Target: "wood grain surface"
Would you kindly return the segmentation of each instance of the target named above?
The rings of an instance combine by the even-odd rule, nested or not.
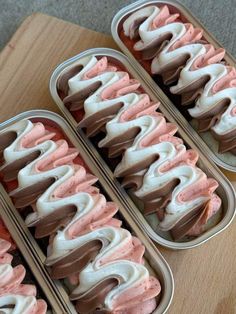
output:
[[[2,52],[0,58],[0,122],[5,120],[25,110],[40,108],[58,111],[49,94],[48,86],[50,75],[55,67],[64,60],[77,54],[83,50],[94,47],[103,47],[117,48],[111,37],[106,35],[94,32],[55,18],[40,14],[34,14],[26,19]],[[174,314],[236,314],[236,225],[235,220],[228,229],[205,244],[195,249],[183,251],[173,251],[158,247],[172,269],[175,281],[175,294],[169,313]]]

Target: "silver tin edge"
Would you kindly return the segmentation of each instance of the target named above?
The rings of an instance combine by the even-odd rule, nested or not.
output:
[[[224,194],[223,198],[229,202],[227,212],[227,214],[218,225],[195,239],[187,242],[178,243],[167,240],[155,233],[142,214],[125,191],[118,182],[109,168],[103,160],[91,142],[86,137],[84,133],[76,128],[77,124],[72,116],[63,104],[57,93],[56,86],[57,79],[63,69],[77,61],[81,58],[92,54],[95,55],[104,55],[115,58],[123,64],[131,74],[134,77],[140,81],[144,89],[153,100],[159,100],[158,96],[156,95],[142,79],[127,57],[121,53],[115,50],[106,48],[94,48],[81,53],[67,60],[59,65],[54,71],[51,77],[49,86],[51,95],[57,105],[76,131],[81,143],[82,141],[86,149],[90,151],[90,155],[95,159],[97,164],[100,168],[103,175],[107,181],[109,180],[128,208],[139,225],[153,240],[163,246],[173,249],[187,249],[195,247],[205,242],[222,231],[229,226],[235,215],[235,192],[233,186],[229,181],[219,170],[214,163],[205,156],[204,150],[195,143],[193,139],[180,125],[179,132],[182,137],[189,145],[189,146],[198,150],[203,170],[218,181],[222,187]],[[176,123],[176,121],[170,110],[161,104],[159,108],[167,118],[167,119]]]
[[[216,47],[223,47],[207,29],[203,25],[186,7],[177,1],[173,0],[162,1],[156,0],[144,1],[146,0],[140,0],[125,7],[120,10],[116,14],[113,18],[111,26],[111,30],[112,36],[115,41],[119,47],[130,59],[133,65],[142,76],[143,78],[153,91],[160,99],[169,109],[176,118],[176,119],[182,126],[194,139],[198,144],[215,163],[222,168],[229,171],[236,173],[236,166],[232,166],[228,164],[219,158],[210,148],[204,140],[200,137],[195,129],[190,125],[186,119],[175,106],[173,103],[157,84],[156,84],[152,78],[147,72],[139,63],[128,49],[121,40],[118,33],[118,27],[121,21],[125,16],[142,7],[151,4],[169,4],[174,6],[183,13],[184,16],[194,25],[203,29],[205,38]],[[230,64],[235,66],[236,61],[231,54],[226,51],[225,60]]]
[[[33,118],[42,119],[48,119],[54,122],[61,127],[65,134],[69,138],[73,145],[79,149],[80,154],[94,174],[99,177],[100,182],[106,192],[111,198],[115,202],[119,205],[119,209],[121,214],[132,230],[145,246],[145,257],[148,261],[160,280],[162,285],[162,293],[160,302],[154,313],[157,314],[164,314],[168,309],[172,300],[174,292],[174,279],[170,268],[164,258],[147,236],[142,232],[131,213],[128,212],[114,191],[112,186],[109,185],[103,177],[102,172],[96,165],[89,154],[80,143],[74,131],[68,123],[60,116],[56,113],[44,110],[32,110],[20,114],[0,124],[0,130],[2,130],[11,124],[23,119],[29,119]],[[52,282],[47,272],[43,263],[45,256],[34,238],[31,234],[18,212],[17,212],[8,195],[0,184],[0,194],[5,202],[5,206],[8,206],[8,212],[11,212],[11,218],[22,232],[29,247],[33,248],[34,253],[41,267]],[[64,302],[70,302],[68,296],[65,291],[60,282],[56,281],[55,289],[61,296]],[[76,313],[70,305],[69,311],[64,313]]]

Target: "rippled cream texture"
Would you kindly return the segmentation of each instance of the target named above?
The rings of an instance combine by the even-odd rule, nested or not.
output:
[[[151,192],[156,193],[156,200],[162,196],[156,192],[175,179],[179,180],[178,184],[173,190],[169,201],[165,208],[164,216],[159,226],[163,230],[170,230],[185,216],[192,210],[209,202],[210,217],[219,209],[221,202],[219,198],[214,192],[218,185],[215,180],[207,178],[206,174],[196,166],[198,155],[194,150],[187,150],[181,139],[173,135],[178,131],[175,125],[167,122],[161,113],[156,112],[158,105],[153,103],[147,94],[138,89],[139,84],[131,78],[127,72],[118,69],[108,62],[107,58],[103,57],[99,59],[94,56],[82,58],[69,68],[82,65],[82,69],[68,80],[69,91],[67,95],[78,95],[95,83],[100,81],[100,86],[84,99],[84,106],[85,116],[78,126],[89,127],[87,120],[92,117],[106,121],[105,125],[106,137],[98,143],[100,147],[117,148],[124,141],[125,150],[121,161],[116,168],[114,173],[116,177],[139,176],[143,179],[135,194],[141,199],[145,199]],[[127,141],[127,134],[137,127],[139,131],[132,143]],[[148,160],[155,159],[155,155],[157,160],[149,163],[145,168],[137,166],[143,164]],[[117,103],[122,103],[121,109],[113,110]],[[104,113],[104,108],[110,108],[112,115]],[[201,225],[206,223],[201,221],[198,227],[198,233],[202,232]],[[117,156],[124,151],[118,150]],[[70,69],[65,69],[65,73]],[[195,235],[197,229],[195,225]]]
[[[21,264],[13,268],[11,264],[13,257],[7,253],[12,244],[0,238],[0,312],[8,314],[45,314],[47,310],[47,306],[45,301],[36,299],[36,288],[34,285],[30,285],[22,284],[26,273],[25,269]]]
[[[132,236],[130,232],[120,227],[121,222],[113,217],[119,209],[115,203],[105,201],[106,199],[93,184],[97,181],[96,177],[86,172],[85,168],[75,162],[78,152],[75,148],[70,148],[66,140],[53,141],[55,133],[48,131],[42,123],[34,123],[29,120],[23,120],[5,129],[4,133],[16,132],[16,138],[3,152],[5,164],[12,164],[33,151],[40,151],[40,155],[20,170],[18,174],[18,190],[52,177],[56,179],[37,199],[33,205],[34,211],[26,217],[26,225],[31,226],[36,226],[36,232],[40,223],[51,221],[58,219],[57,211],[61,208],[65,209],[74,206],[75,210],[72,217],[65,217],[63,224],[58,226],[58,230],[52,230],[50,242],[48,249],[47,265],[52,266],[58,261],[72,254],[74,250],[79,249],[85,245],[94,241],[100,241],[104,244],[95,257],[77,273],[72,274],[79,278],[72,295],[76,295],[76,299],[80,300],[83,295],[89,293],[100,283],[111,277],[119,278],[119,282],[106,294],[103,305],[105,309],[112,311],[123,308],[126,313],[132,314],[135,309],[141,314],[150,314],[156,307],[156,297],[160,291],[160,284],[157,278],[150,277],[148,269],[143,264],[143,258],[144,248],[138,239]]]
[[[145,20],[138,26],[138,32],[140,39],[134,44],[134,49],[140,51],[147,49],[155,41],[167,34],[171,34],[171,38],[163,46],[152,61],[151,69],[153,74],[161,74],[166,71],[171,63],[176,61],[184,55],[188,54],[189,58],[180,73],[177,85],[170,87],[171,92],[175,94],[180,94],[193,83],[207,75],[210,79],[201,91],[196,103],[194,107],[188,110],[192,117],[199,118],[210,111],[217,107],[222,100],[228,99],[229,103],[226,109],[212,128],[215,133],[221,136],[233,131],[236,129],[236,117],[235,113],[236,101],[236,78],[235,69],[220,62],[223,58],[225,53],[224,49],[215,49],[212,45],[201,42],[203,31],[194,27],[189,23],[184,23],[180,21],[179,14],[170,14],[167,6],[161,7],[150,5],[135,12],[128,17],[124,22],[123,27],[125,35],[129,37],[132,36],[131,30],[134,22],[141,19]]]

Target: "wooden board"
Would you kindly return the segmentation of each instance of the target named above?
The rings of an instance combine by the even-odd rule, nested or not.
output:
[[[117,48],[111,37],[41,14],[34,14],[25,20],[3,51],[0,57],[0,95],[0,123],[22,111],[39,108],[58,111],[49,94],[48,84],[51,73],[57,64],[83,50],[94,47],[103,47]],[[221,234],[200,247],[185,251],[175,251],[159,248],[171,267],[175,278],[175,295],[169,313],[176,314],[231,314],[236,313],[236,250],[235,246],[236,236],[236,225],[235,220],[229,228]]]

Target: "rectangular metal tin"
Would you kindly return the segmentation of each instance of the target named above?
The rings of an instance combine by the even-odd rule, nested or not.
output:
[[[102,173],[104,179],[112,185],[126,206],[137,222],[148,235],[156,242],[166,247],[174,249],[186,249],[195,247],[203,243],[222,231],[230,224],[235,214],[235,193],[231,184],[210,159],[203,148],[195,139],[192,133],[187,133],[180,122],[175,117],[169,107],[162,105],[158,106],[160,110],[168,120],[176,123],[180,126],[178,132],[185,142],[191,147],[198,150],[200,158],[199,163],[200,167],[210,176],[216,179],[219,183],[218,192],[222,199],[224,204],[224,217],[219,224],[200,236],[188,242],[176,242],[166,239],[154,231],[144,217],[125,190],[121,186],[119,182],[114,177],[112,172],[99,154],[90,140],[88,140],[84,132],[77,128],[77,123],[58,96],[56,86],[57,79],[63,69],[77,61],[83,57],[90,55],[101,56],[105,56],[116,59],[116,61],[121,63],[134,78],[138,79],[141,83],[143,88],[154,102],[161,100],[143,80],[131,63],[127,57],[118,51],[106,48],[98,48],[88,50],[80,54],[65,61],[56,68],[51,77],[50,84],[50,92],[55,102],[76,131],[80,142],[84,145],[96,162]]]
[[[18,115],[15,117],[1,124],[0,125],[0,131],[12,124],[22,119],[39,119],[52,121],[60,127],[71,142],[79,151],[81,156],[86,162],[87,165],[98,178],[102,186],[111,199],[118,204],[120,213],[126,223],[130,226],[131,232],[135,234],[141,241],[146,248],[144,257],[153,270],[156,274],[161,283],[162,289],[160,302],[154,313],[157,314],[161,314],[165,313],[169,307],[173,297],[174,287],[173,275],[167,263],[154,245],[146,235],[141,230],[134,220],[131,213],[127,212],[125,205],[110,183],[105,180],[102,170],[97,166],[83,142],[80,141],[71,127],[62,117],[55,113],[43,110],[32,110]],[[54,289],[55,294],[59,295],[62,301],[62,304],[67,308],[64,314],[77,313],[66,292],[61,282],[53,280],[50,277],[44,262],[46,258],[38,244],[30,232],[19,213],[15,208],[10,198],[1,184],[0,185],[0,196],[3,200],[11,220],[12,220],[21,232],[22,236],[35,257],[44,275],[51,283]],[[61,312],[55,312],[59,314]]]
[[[153,91],[176,118],[176,119],[189,134],[190,132],[194,139],[198,144],[205,152],[207,156],[213,160],[217,165],[226,170],[234,173],[234,178],[236,178],[236,156],[233,156],[235,165],[232,165],[223,160],[227,154],[220,154],[213,148],[209,147],[208,143],[204,141],[204,134],[200,136],[198,132],[197,132],[180,112],[174,104],[156,83],[153,79],[139,63],[134,57],[127,47],[123,43],[119,36],[119,30],[124,19],[133,12],[143,7],[153,4],[165,4],[173,6],[179,10],[184,17],[195,26],[204,29],[204,37],[217,48],[222,47],[222,46],[202,24],[185,6],[175,0],[169,0],[165,1],[157,0],[146,1],[144,0],[140,0],[125,7],[118,11],[112,20],[111,29],[112,34],[113,38],[120,48],[129,58],[134,66],[143,78]],[[236,61],[227,51],[224,58],[228,64],[236,66]]]

